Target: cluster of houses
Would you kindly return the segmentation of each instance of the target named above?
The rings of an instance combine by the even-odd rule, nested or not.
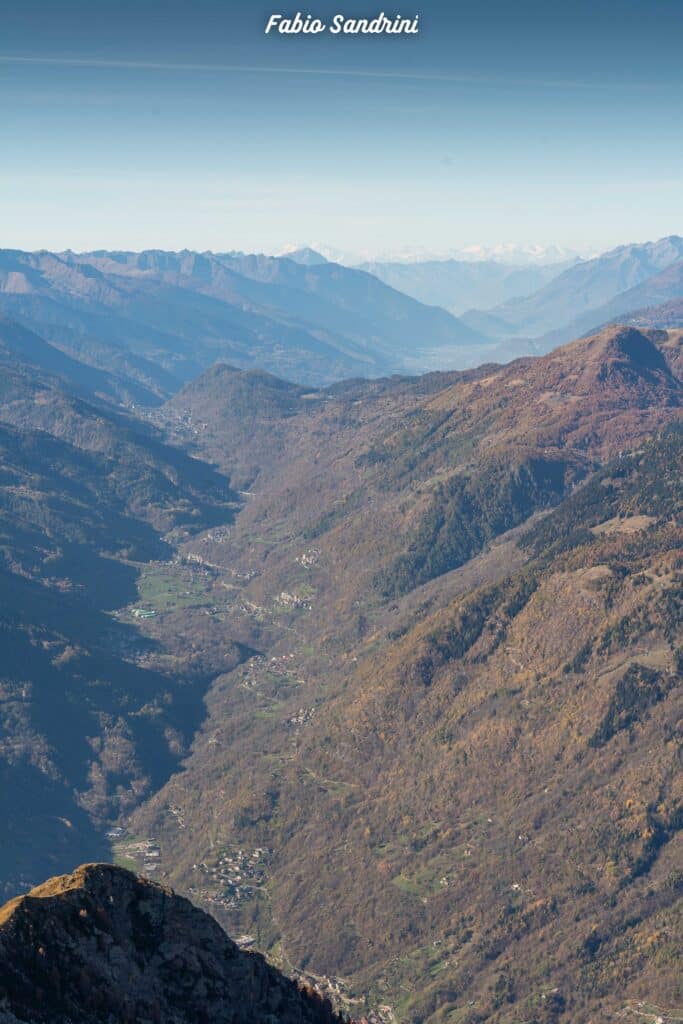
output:
[[[361,1017],[357,1024],[392,1024],[395,1020],[395,1016],[391,1007],[384,1005],[368,1013],[366,1017]]]
[[[381,1005],[365,1013],[362,1017],[357,1017],[354,1007],[365,1001],[361,998],[354,998],[349,994],[347,982],[342,979],[324,975],[315,975],[302,970],[295,969],[292,973],[295,978],[304,983],[323,997],[330,998],[335,1005],[344,1009],[351,1017],[354,1024],[395,1024],[396,1018],[392,1007],[388,1005]]]
[[[205,886],[189,891],[195,892],[206,902],[219,905],[226,909],[235,909],[255,896],[256,890],[264,884],[266,868],[269,851],[262,846],[250,851],[240,849],[223,851],[214,864],[210,865],[206,862],[193,865],[193,869],[201,873],[211,885],[210,890]]]
[[[181,556],[180,560],[181,564],[188,564],[193,566],[200,566],[203,570],[202,575],[207,578],[213,575],[207,570],[217,570],[222,572],[223,568],[207,559],[203,556],[197,553],[189,553]]]
[[[630,1003],[621,1011],[616,1015],[620,1017],[627,1017],[627,1015],[633,1015],[641,1019],[644,1024],[680,1024],[683,1020],[683,1011],[666,1011],[652,1005],[640,1001],[636,1003]]]
[[[283,720],[283,724],[287,727],[297,729],[311,721],[315,712],[315,706],[299,708],[293,715]]]
[[[150,416],[149,418],[166,426],[169,420],[177,428],[181,428],[188,432],[195,437],[208,429],[208,423],[194,418],[192,412],[188,409],[182,410],[164,410],[164,418],[162,419],[158,416]]]
[[[260,570],[253,569],[249,570],[240,570],[231,568],[226,570],[229,576],[241,582],[248,582],[260,575]]]
[[[305,683],[304,679],[298,676],[292,663],[295,658],[293,653],[267,658],[263,656],[256,656],[250,659],[244,670],[243,685],[249,689],[257,689],[259,685],[267,681],[267,677],[269,673],[286,678],[289,682],[301,685]]]
[[[311,548],[295,558],[297,563],[304,567],[312,567],[316,565],[320,559],[321,553],[320,549],[316,548]]]
[[[295,658],[295,653],[290,653],[277,656],[271,656],[268,663],[271,671],[278,671],[284,674],[291,674],[292,668],[291,663]]]
[[[139,619],[149,619],[155,617],[156,611],[152,609],[147,609],[136,607],[131,610],[132,617]]]
[[[278,604],[288,608],[310,610],[312,606],[310,603],[293,593],[286,591],[282,591],[278,596],[276,600]]]
[[[221,526],[213,529],[204,534],[203,539],[206,541],[220,544],[227,542],[231,534],[231,527],[226,525],[227,526]]]
[[[185,828],[185,822],[182,808],[176,805],[170,804],[168,810],[171,815],[175,820],[177,827],[181,830]]]

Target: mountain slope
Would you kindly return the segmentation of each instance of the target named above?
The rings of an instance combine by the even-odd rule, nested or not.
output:
[[[37,335],[5,317],[0,317],[0,360],[7,363],[19,362],[40,372],[58,376],[75,394],[92,399],[97,398],[115,403],[124,402],[154,405],[158,403],[158,396],[134,380],[101,370],[69,356]]]
[[[114,494],[126,509],[161,530],[192,529],[194,523],[206,526],[213,520],[224,521],[230,518],[236,497],[227,480],[209,467],[180,450],[165,443],[152,426],[107,403],[82,399],[83,379],[89,376],[89,370],[65,373],[59,377],[38,370],[33,352],[40,351],[43,365],[51,365],[42,355],[51,348],[34,335],[28,335],[35,348],[28,350],[23,329],[16,327],[23,344],[11,351],[0,349],[0,364],[4,364],[0,395],[0,421],[23,432],[21,439],[36,459],[44,461],[43,452],[50,452],[52,437],[66,443],[75,459],[81,461],[83,478],[95,490],[104,487],[111,498]],[[57,352],[56,369],[63,371],[62,359],[69,365],[71,360]],[[92,453],[90,460],[82,452]]]
[[[0,1021],[4,1024],[88,1024],[95,1020],[140,1021],[172,1021],[176,1024],[206,1024],[210,1021],[224,1021],[233,1024],[332,1024],[337,1020],[323,1000],[279,974],[258,955],[240,950],[211,918],[169,890],[144,881],[129,872],[103,864],[89,864],[64,877],[54,878],[0,909]]]
[[[583,1022],[623,1009],[623,998],[673,1005],[680,999],[679,953],[671,939],[680,928],[680,636],[682,332],[613,326],[542,357],[468,371],[345,382],[309,389],[260,371],[217,365],[144,420],[75,392],[75,386],[6,352],[0,408],[0,506],[3,674],[0,679],[1,877],[10,892],[72,862],[77,854],[108,856],[174,882],[238,933],[247,933],[286,971],[311,980],[356,1015],[364,1007],[402,1022]],[[291,273],[256,262],[250,273]],[[228,478],[249,489],[237,503]],[[110,855],[102,832],[117,825]]]
[[[534,555],[526,568],[464,594],[427,615],[406,609],[391,628],[375,618],[365,643],[355,641],[339,670],[330,656],[326,683],[296,694],[293,709],[314,701],[315,714],[309,726],[249,726],[243,705],[247,698],[225,681],[210,697],[211,718],[184,775],[175,778],[136,824],[161,833],[163,854],[173,875],[207,891],[188,861],[204,852],[210,866],[235,844],[270,847],[269,910],[259,909],[261,933],[268,936],[270,912],[289,960],[311,974],[352,976],[351,994],[369,993],[370,1005],[390,1004],[401,1021],[439,1021],[446,1012],[463,1014],[463,1019],[511,1022],[527,1011],[533,1020],[583,1021],[619,1009],[627,998],[676,1007],[682,998],[676,936],[680,930],[681,789],[675,724],[680,716],[680,588],[681,528],[669,519],[681,509],[681,436],[610,467],[523,544]],[[212,829],[217,855],[203,846],[202,807],[217,800],[221,791],[221,817]],[[315,905],[343,924],[333,936],[309,924]],[[177,833],[163,810],[165,800],[182,809],[187,830]],[[248,792],[232,764],[241,762],[250,750]],[[226,921],[250,922],[250,910],[224,910]],[[297,713],[279,705],[276,723]]]
[[[659,305],[669,300],[681,297],[683,290],[683,259],[648,278],[645,282],[617,295],[604,309],[608,316],[614,318],[627,312],[647,306]],[[603,308],[596,310],[598,316],[602,316]]]
[[[267,450],[265,426],[251,455],[261,470],[228,538],[196,537],[185,549],[230,573],[231,619],[260,655],[216,680],[207,695],[208,716],[183,769],[127,821],[132,834],[158,836],[164,876],[187,889],[232,927],[260,934],[260,948],[305,975],[321,977],[346,1007],[389,1005],[400,1022],[588,1021],[620,1010],[628,998],[674,1007],[682,997],[675,937],[680,926],[680,746],[681,434],[680,332],[643,332],[616,326],[543,357],[468,372],[337,385],[275,420],[274,450]],[[234,427],[230,410],[215,406],[196,442],[218,460]],[[242,888],[242,857],[263,850],[257,892]],[[315,906],[340,925],[332,932],[311,921]],[[201,410],[203,380],[184,399]],[[258,406],[244,429],[260,429]]]
[[[645,308],[630,311],[628,315],[621,318],[623,322],[640,329],[653,329],[676,328],[681,329],[683,325],[683,297],[673,299],[658,306],[649,306]]]
[[[637,287],[683,258],[683,238],[672,236],[653,243],[622,246],[593,259],[581,262],[569,268],[534,294],[492,308],[489,312],[492,318],[490,328],[492,336],[500,337],[503,330],[508,337],[537,337],[562,328],[564,333],[554,344],[559,344],[579,332],[577,324],[585,324],[579,329],[585,331],[611,318],[600,311],[621,294]],[[464,317],[465,322],[485,331],[486,316],[475,312]],[[635,308],[643,302],[624,306],[619,301],[620,308],[614,310],[614,315]]]
[[[356,374],[375,375],[401,368],[406,359],[433,345],[447,345],[455,352],[478,344],[480,337],[445,311],[422,305],[367,274],[329,263],[302,266],[291,259],[244,255],[152,252],[33,253],[5,250],[0,253],[0,309],[70,352],[99,365],[149,382],[157,392],[171,381],[187,381],[217,360],[277,371],[308,383],[320,383]],[[145,367],[157,366],[157,377]]]
[[[164,442],[153,428],[103,403],[95,405],[78,397],[83,378],[50,376],[5,350],[0,398],[0,586],[2,597],[0,648],[3,668],[0,680],[0,808],[4,825],[0,865],[0,892],[15,891],[17,885],[65,868],[81,855],[109,856],[104,828],[163,782],[185,752],[203,714],[202,698],[214,667],[234,666],[246,655],[239,644],[223,638],[220,650],[195,652],[189,644],[162,652],[136,629],[134,617],[119,610],[137,603],[140,567],[172,558],[173,538],[232,521],[237,502],[228,480],[203,462]],[[21,351],[36,361],[50,348],[32,336]],[[64,369],[60,352],[54,369]]]
[[[220,424],[220,433],[231,438],[230,476],[236,485],[249,490],[260,473],[267,469],[280,454],[287,435],[288,418],[315,408],[325,397],[325,391],[307,389],[259,370],[240,370],[225,364],[218,364],[208,370],[197,380],[188,384],[166,403],[157,418],[161,424],[179,430],[187,441],[206,443],[206,432],[212,433],[216,424]]]
[[[683,260],[673,264],[640,284],[616,296],[609,302],[576,321],[564,330],[578,333],[583,329],[589,329],[597,323],[615,322],[643,308],[660,306],[670,301],[674,301],[683,297]],[[665,327],[675,327],[676,323],[666,322]],[[548,341],[555,341],[555,334]]]

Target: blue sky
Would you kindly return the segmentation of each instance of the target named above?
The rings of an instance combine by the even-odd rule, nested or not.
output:
[[[585,251],[683,231],[683,68],[680,60],[683,2],[664,0],[438,3],[326,2],[286,5],[224,1],[0,0],[0,125],[4,142],[0,174],[1,245],[35,248],[151,247],[277,251],[290,244],[316,242],[363,255],[415,248],[437,251],[506,241],[560,245]],[[411,38],[266,37],[262,31],[270,12],[292,13],[298,9],[328,20],[336,11],[351,16],[420,15],[421,34]]]

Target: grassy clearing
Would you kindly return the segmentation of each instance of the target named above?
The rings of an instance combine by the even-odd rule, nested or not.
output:
[[[139,603],[158,612],[162,612],[191,607],[199,607],[209,603],[209,588],[205,581],[189,578],[169,569],[158,569],[144,572],[138,580]]]
[[[115,852],[113,854],[113,863],[117,866],[137,873],[137,865],[135,860],[121,853]]]

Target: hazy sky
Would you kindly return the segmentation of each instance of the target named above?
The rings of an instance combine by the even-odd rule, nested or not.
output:
[[[683,21],[682,0],[487,0],[427,2],[378,0],[271,4],[225,0],[0,0],[1,246],[29,248],[202,248],[276,251],[289,244],[318,242],[368,254],[415,247],[437,250],[503,242],[558,244],[584,251],[683,231],[683,64],[680,58]],[[263,30],[268,14],[298,10],[328,19],[331,15],[420,14],[419,37],[265,37]]]

